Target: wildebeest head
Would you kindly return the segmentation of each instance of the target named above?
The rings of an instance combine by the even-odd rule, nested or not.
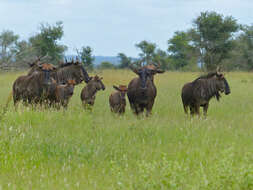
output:
[[[114,85],[113,84],[113,88],[120,92],[120,98],[123,99],[125,98],[125,94],[127,93],[127,89],[128,90],[126,85],[119,85],[119,87],[118,87]]]
[[[68,96],[72,96],[74,91],[74,87],[76,84],[75,80],[70,79],[67,81],[66,92],[67,97]]]
[[[139,77],[141,81],[141,87],[142,89],[146,89],[147,85],[147,83],[146,85],[148,79],[151,79],[153,82],[153,76],[158,73],[163,73],[165,72],[154,65],[147,65],[145,66],[144,66],[140,68],[136,69],[137,68],[131,68],[133,72],[135,72]]]
[[[216,81],[217,88],[219,91],[223,93],[224,91],[226,96],[227,95],[231,93],[229,85],[226,79],[222,73],[216,72],[216,76],[217,80],[216,79],[217,83]]]
[[[51,75],[50,77],[52,71],[56,70],[56,67],[51,64],[45,64],[47,63],[40,65],[38,66],[40,70],[44,73],[43,84],[46,85],[50,85],[53,81],[51,77]]]
[[[105,90],[105,86],[102,81],[103,77],[100,77],[96,75],[95,77],[91,77],[91,80],[90,81],[92,84],[96,89],[97,90],[102,90],[100,89]]]
[[[76,83],[78,84],[84,81],[87,83],[91,80],[91,79],[88,74],[86,70],[85,70],[83,65],[80,61],[76,60],[77,61],[72,60],[71,62],[67,62],[63,64],[62,63],[60,67],[62,68],[64,67],[68,68],[69,69],[65,69],[66,73],[65,75],[69,75],[64,77],[66,77],[70,79],[75,79]],[[70,66],[68,67],[65,66]]]

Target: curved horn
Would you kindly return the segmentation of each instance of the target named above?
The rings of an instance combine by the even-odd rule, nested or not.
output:
[[[217,74],[221,74],[221,73],[220,70],[221,72],[220,66],[217,66],[216,70]]]

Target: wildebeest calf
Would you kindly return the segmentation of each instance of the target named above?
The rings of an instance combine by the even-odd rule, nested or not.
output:
[[[116,113],[123,114],[125,111],[126,102],[125,95],[127,91],[127,86],[123,85],[119,85],[119,87],[115,86],[112,87],[117,90],[117,91],[111,94],[109,98],[109,102],[111,110],[111,111]]]
[[[95,101],[95,98],[97,91],[102,90],[100,89],[105,90],[105,87],[103,83],[102,82],[102,76],[100,79],[100,77],[96,75],[95,77],[91,77],[91,79],[87,84],[82,90],[81,95],[81,100],[85,109],[88,105],[91,106],[93,106]]]
[[[225,95],[226,95],[230,94],[230,88],[227,81],[224,76],[224,75],[218,72],[212,72],[200,77],[193,81],[194,82],[187,83],[183,86],[181,96],[185,112],[187,115],[188,109],[189,106],[190,108],[191,115],[198,114],[199,116],[199,109],[201,105],[203,107],[204,115],[206,116],[209,104],[209,102],[212,97],[216,97],[218,101],[220,97],[220,91],[221,93],[225,91]]]
[[[51,87],[50,91],[48,95],[48,99],[50,103],[48,104],[56,106],[59,110],[60,106],[67,108],[68,103],[74,92],[74,87],[76,83],[75,80],[68,79],[67,84],[60,84],[60,85],[55,82],[57,81],[54,81],[54,83]]]

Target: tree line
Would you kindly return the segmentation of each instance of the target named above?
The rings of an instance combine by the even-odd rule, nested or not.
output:
[[[110,68],[118,68],[122,69],[127,68],[134,63],[150,63],[154,62],[159,64],[162,69],[169,70],[180,70],[187,71],[206,70],[204,71],[214,70],[218,66],[226,70],[253,70],[253,25],[241,25],[236,19],[231,16],[225,16],[216,12],[210,12],[201,12],[199,16],[193,20],[192,27],[184,31],[176,31],[172,37],[168,41],[168,46],[167,50],[162,50],[154,43],[145,40],[140,42],[135,45],[140,52],[138,58],[132,58],[123,53],[118,53],[119,65],[114,65],[109,62],[104,62],[98,67],[103,69]],[[9,30],[4,30],[0,35],[0,68],[11,66],[16,67],[25,67],[28,63],[37,58],[43,57],[53,64],[57,64],[63,61],[68,46],[60,43],[64,33],[62,22],[57,22],[53,25],[45,24],[40,24],[39,31],[27,40],[20,40],[20,37]],[[88,70],[94,69],[94,62],[93,49],[89,46],[84,46],[76,50],[76,54],[82,61]]]

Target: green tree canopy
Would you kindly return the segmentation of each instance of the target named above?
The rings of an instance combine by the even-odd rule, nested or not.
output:
[[[99,66],[99,69],[112,69],[116,67],[110,62],[106,61],[102,62],[101,63]]]
[[[64,58],[64,53],[67,48],[66,46],[60,44],[60,41],[63,36],[64,33],[63,28],[63,23],[60,21],[55,24],[56,25],[42,24],[40,26],[40,32],[34,36],[33,36],[29,39],[29,43],[30,43],[34,52],[34,53],[37,57],[44,56],[48,55],[49,56],[52,63],[57,63]]]
[[[140,52],[139,55],[143,61],[145,61],[147,63],[152,62],[153,57],[155,53],[155,51],[157,47],[158,46],[154,43],[148,42],[144,40],[144,41],[139,42],[141,43],[136,44],[136,47],[141,50],[141,54]]]
[[[80,49],[82,50],[77,50],[77,53],[78,55],[81,59],[83,63],[85,68],[88,70],[93,70],[94,65],[93,63],[95,59],[93,55],[92,56],[93,49],[89,46],[84,46]]]
[[[118,57],[120,61],[119,68],[128,68],[130,66],[131,62],[131,58],[126,56],[124,53],[118,53],[117,57]]]
[[[249,70],[253,70],[253,25],[249,26],[246,25],[242,27],[242,29],[243,33],[238,37],[239,43],[238,42],[239,49],[241,52],[243,58],[246,63],[247,67]]]
[[[190,32],[192,39],[193,45],[198,49],[201,59],[201,61],[204,65],[207,70],[211,70],[215,69],[219,65],[220,65],[222,61],[228,57],[230,51],[234,48],[235,44],[233,42],[233,34],[238,31],[239,27],[235,19],[231,16],[224,17],[223,15],[215,12],[202,12],[199,17],[196,18],[193,23],[194,25],[193,29]]]
[[[14,34],[14,32],[9,30],[4,30],[0,35],[0,64],[4,64],[6,65],[10,63],[15,56],[17,51],[16,46],[17,42],[19,38],[19,36]]]
[[[184,67],[190,64],[193,57],[194,58],[195,56],[195,64],[197,64],[196,59],[194,47],[193,47],[189,44],[191,43],[191,39],[190,35],[186,32],[177,31],[174,35],[169,41],[168,39],[168,50],[172,62],[171,62],[173,69],[179,69]]]

